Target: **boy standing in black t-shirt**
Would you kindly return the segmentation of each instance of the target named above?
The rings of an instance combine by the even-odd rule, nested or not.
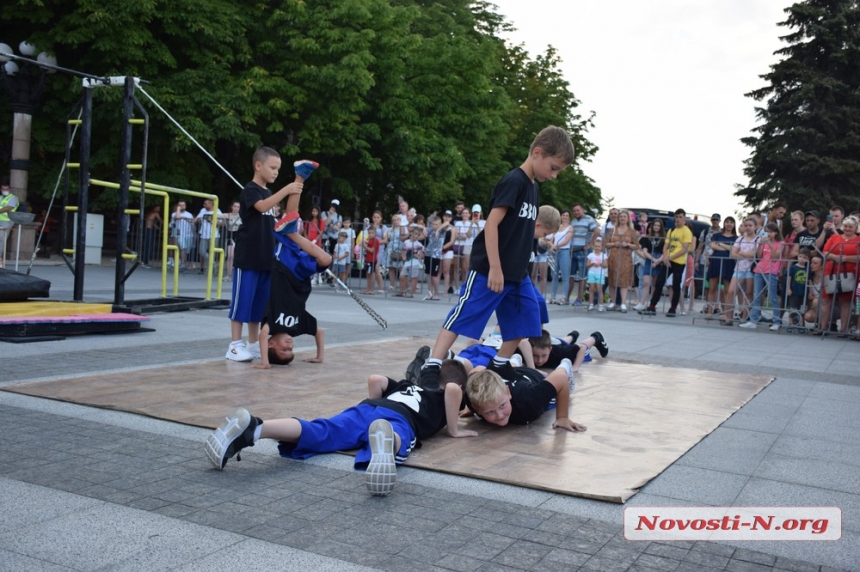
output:
[[[260,439],[276,439],[281,456],[296,459],[304,459],[323,453],[357,449],[354,466],[358,470],[366,469],[365,480],[368,491],[374,496],[385,496],[393,489],[396,478],[396,465],[404,462],[413,448],[422,446],[420,440],[431,437],[445,426],[450,437],[475,437],[477,432],[458,429],[459,408],[463,398],[462,387],[467,379],[464,365],[454,360],[445,360],[439,379],[444,382],[443,389],[425,389],[406,381],[396,381],[385,376],[372,375],[367,378],[369,398],[331,418],[321,418],[309,421],[295,418],[264,420],[250,415],[246,409],[237,409],[206,439],[204,451],[216,469],[222,470],[229,459]]]
[[[439,333],[425,368],[436,369],[459,335],[479,339],[492,313],[496,313],[504,342],[490,367],[500,369],[505,367],[522,338],[540,335],[541,327],[539,299],[543,300],[530,281],[528,267],[534,240],[556,231],[560,222],[560,214],[552,207],[541,207],[543,217],[539,218],[539,193],[537,182],[552,180],[574,161],[574,147],[569,135],[562,128],[551,126],[541,131],[532,144],[527,158],[521,166],[507,173],[496,186],[490,199],[486,224],[473,243],[469,272],[461,287],[458,304],[451,310]]]
[[[311,175],[318,165],[311,161],[304,160],[293,163],[296,175],[295,181],[272,194],[266,186],[276,181],[281,165],[281,160],[277,151],[268,147],[260,147],[253,155],[254,179],[245,186],[240,196],[240,217],[243,224],[234,235],[234,274],[232,278],[232,292],[229,316],[231,323],[231,342],[225,357],[234,361],[250,361],[256,357],[259,328],[269,296],[272,262],[275,240],[272,232],[274,225],[274,208],[287,196],[300,196],[304,181]],[[248,347],[242,340],[242,331],[244,323],[248,324]]]

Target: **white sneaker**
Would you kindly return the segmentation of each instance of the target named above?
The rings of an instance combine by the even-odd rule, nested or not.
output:
[[[627,307],[625,304],[621,304],[620,307],[621,314],[622,313],[627,313]]]
[[[587,309],[588,311],[592,311],[594,310],[594,306],[593,304],[589,304],[588,308]]]
[[[371,458],[365,473],[365,482],[368,492],[374,496],[387,496],[394,487],[396,480],[395,452],[394,450],[395,442],[393,428],[386,419],[377,419],[371,423],[368,432],[368,437],[371,450]]]
[[[567,358],[562,359],[559,367],[564,369],[569,381],[569,386],[571,394],[573,393],[575,386],[575,378],[574,373],[572,369],[572,362]]]
[[[637,304],[632,308],[638,312],[644,310],[646,307],[646,305],[642,304]]]
[[[510,358],[510,362],[511,366],[516,367],[522,367],[523,365],[523,359],[521,355],[519,354],[515,354]]]
[[[757,327],[756,323],[751,321],[747,321],[740,324],[739,327],[744,328],[750,329],[754,329]]]
[[[604,312],[606,311],[606,307],[605,309],[604,305],[599,305],[598,307],[598,311],[600,312]]]
[[[773,332],[779,331],[779,330],[781,326],[780,324],[774,324],[769,327],[770,332],[771,331],[775,331]]]
[[[255,359],[261,359],[259,342],[251,344],[249,343],[245,345],[246,351]]]
[[[607,310],[610,311],[614,310],[615,308],[615,304],[613,303],[609,303],[607,306]]]
[[[254,358],[252,354],[245,348],[244,342],[240,341],[236,342],[231,342],[225,357],[230,360],[240,362],[252,361]]]

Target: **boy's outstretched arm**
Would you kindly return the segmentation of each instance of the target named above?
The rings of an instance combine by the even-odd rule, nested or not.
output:
[[[295,207],[293,210],[297,209],[299,200],[303,189],[303,183],[296,181],[285,186],[278,191],[274,193],[268,198],[257,201],[254,206],[259,212],[263,213],[267,212],[282,201],[285,197],[289,197],[288,202],[288,207],[292,198],[295,197]],[[290,212],[288,208],[286,212]]]
[[[573,421],[569,418],[570,396],[569,381],[566,374],[561,369],[557,369],[545,379],[555,387],[557,395],[556,400],[556,420],[552,423],[552,428],[562,428],[572,432],[577,432],[586,431],[586,427]]]
[[[485,245],[490,269],[488,276],[488,287],[494,292],[501,293],[504,286],[504,278],[500,261],[498,228],[502,220],[508,211],[508,207],[502,206],[500,207],[494,207],[489,214],[484,227]]]
[[[457,438],[466,437],[475,437],[479,435],[476,431],[459,429],[458,422],[460,415],[459,409],[463,398],[462,388],[454,383],[447,383],[444,390],[445,408],[447,427],[447,434],[451,437]]]
[[[257,369],[270,369],[271,367],[268,358],[268,347],[269,327],[268,323],[263,324],[259,333],[259,337],[258,341],[259,345],[261,364],[253,364],[252,368]]]
[[[314,258],[319,266],[324,267],[330,266],[332,262],[332,258],[330,254],[325,251],[322,247],[312,242],[298,233],[286,235],[297,244],[299,248]]]
[[[324,329],[319,327],[318,327],[316,332],[314,336],[316,344],[317,354],[315,358],[308,358],[302,361],[310,363],[323,363],[324,353]]]

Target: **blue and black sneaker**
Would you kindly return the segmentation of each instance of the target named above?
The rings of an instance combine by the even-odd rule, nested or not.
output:
[[[319,163],[309,160],[299,160],[294,163],[294,170],[296,175],[304,179],[308,179],[315,170],[319,167]]]

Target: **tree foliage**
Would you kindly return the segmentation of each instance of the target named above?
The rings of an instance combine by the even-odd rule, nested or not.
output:
[[[600,192],[583,168],[596,149],[586,138],[594,115],[580,116],[579,103],[559,71],[560,57],[553,47],[533,58],[520,46],[511,46],[499,36],[511,27],[490,2],[458,0],[140,0],[131,3],[100,0],[19,0],[4,10],[0,39],[13,46],[25,39],[58,56],[59,65],[98,75],[133,75],[151,82],[143,87],[241,182],[251,177],[250,155],[262,143],[279,149],[285,160],[280,183],[292,179],[290,164],[295,158],[312,157],[324,165],[310,182],[305,204],[337,197],[363,215],[375,208],[393,211],[397,194],[405,197],[415,207],[428,213],[458,198],[483,204],[502,173],[523,161],[534,134],[549,123],[567,127],[577,146],[577,163],[544,189],[545,203],[599,205]],[[217,193],[226,201],[238,195],[239,189],[139,93],[152,121],[149,135],[148,181]],[[81,95],[80,79],[60,74],[49,77],[46,101],[34,117],[30,195],[50,195],[63,155],[65,118]],[[92,176],[116,181],[119,175],[119,129],[121,90],[103,87],[94,91]],[[0,162],[8,161],[12,122],[0,121]],[[113,192],[94,189],[91,201],[97,209],[114,203]],[[0,117],[10,117],[5,99],[0,98]],[[140,133],[135,132],[135,155],[140,156]]]
[[[839,204],[850,211],[860,208],[860,9],[856,0],[805,0],[786,9],[787,19],[779,24],[792,30],[781,39],[788,45],[775,52],[783,58],[763,77],[769,84],[746,95],[767,105],[756,109],[760,124],[752,130],[756,134],[741,140],[753,149],[744,171],[750,181],[735,192],[748,207],[756,208],[783,201],[793,209],[826,208]]]

